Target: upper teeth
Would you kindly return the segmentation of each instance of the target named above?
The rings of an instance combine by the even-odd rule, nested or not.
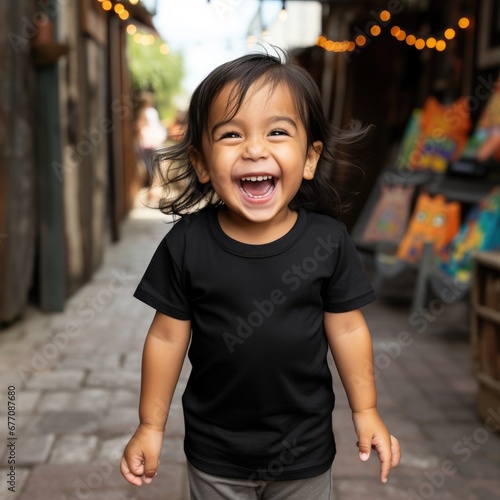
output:
[[[264,175],[266,176],[261,176],[243,177],[242,180],[245,181],[251,181],[253,182],[258,181],[269,180],[273,178],[272,176],[268,176]]]

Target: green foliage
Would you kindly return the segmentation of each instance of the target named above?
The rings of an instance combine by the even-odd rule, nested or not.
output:
[[[181,82],[184,75],[184,61],[181,53],[173,53],[163,54],[159,48],[164,42],[157,38],[151,45],[144,45],[135,41],[133,36],[127,35],[129,67],[131,72],[133,90],[135,95],[142,90],[154,92],[157,108],[162,119],[171,118],[175,113],[174,97],[181,91]]]

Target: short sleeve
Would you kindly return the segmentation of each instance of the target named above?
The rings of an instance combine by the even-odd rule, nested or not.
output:
[[[190,320],[190,313],[188,301],[182,281],[182,274],[178,264],[176,264],[168,246],[166,238],[160,244],[154,254],[149,265],[134,294],[135,297],[160,312],[164,314],[180,320]]]
[[[373,290],[366,275],[362,261],[352,241],[344,227],[339,239],[339,244],[337,253],[337,260],[332,277],[326,282],[323,288],[323,309],[327,312],[347,312],[361,307],[373,301],[375,297]]]

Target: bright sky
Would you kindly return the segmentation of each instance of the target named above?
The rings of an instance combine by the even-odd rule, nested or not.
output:
[[[248,28],[258,9],[259,0],[211,0],[210,4],[205,0],[157,0],[157,14],[154,18],[154,23],[161,36],[170,46],[173,51],[181,50],[184,54],[186,70],[185,87],[188,93],[192,92],[201,80],[213,69],[220,64],[248,52],[247,39]],[[282,6],[281,0],[263,2],[263,18],[265,23],[272,24],[277,18]],[[144,5],[153,10],[156,0],[143,0]]]

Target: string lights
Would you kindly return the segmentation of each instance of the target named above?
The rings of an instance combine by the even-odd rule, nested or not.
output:
[[[137,27],[133,24],[128,24],[126,31],[134,42],[146,46],[155,45],[156,38],[153,34],[149,34],[138,31]],[[101,6],[104,11],[116,14],[121,20],[125,21],[130,18],[130,13],[123,3],[117,2],[114,4],[109,0],[97,0],[101,5]],[[170,53],[170,48],[168,44],[163,42],[159,47],[160,54],[166,55]],[[132,5],[137,5],[140,0],[128,0],[128,3]]]
[[[134,42],[140,44],[144,46],[150,46],[154,45],[156,41],[156,37],[153,35],[138,31],[136,26],[132,24],[129,24],[126,29],[127,33],[131,38]],[[159,50],[161,54],[166,55],[170,54],[170,46],[164,42],[159,45]]]
[[[107,12],[113,11],[121,20],[125,21],[130,17],[130,13],[122,3],[118,2],[113,5],[113,2],[109,0],[97,0],[101,5],[102,9]],[[135,5],[140,1],[138,0],[128,0],[128,3]]]
[[[457,32],[454,27],[450,27],[443,30],[442,36],[436,37],[432,36],[426,37],[420,37],[414,34],[410,33],[398,26],[394,25],[391,29],[391,34],[397,41],[404,42],[409,46],[413,46],[416,50],[431,49],[441,52],[447,48],[447,42],[456,37]],[[366,45],[368,42],[367,36],[378,37],[382,31],[381,25],[373,24],[370,28],[368,33],[362,34],[360,29],[355,30],[361,32],[352,40],[345,40],[341,41],[329,40],[324,36],[320,36],[317,41],[317,45],[328,51],[339,53],[344,52],[352,52]],[[377,15],[383,23],[387,23],[391,18],[391,13],[385,9]],[[458,28],[465,29],[469,27],[471,21],[466,17],[461,17],[457,24]]]

